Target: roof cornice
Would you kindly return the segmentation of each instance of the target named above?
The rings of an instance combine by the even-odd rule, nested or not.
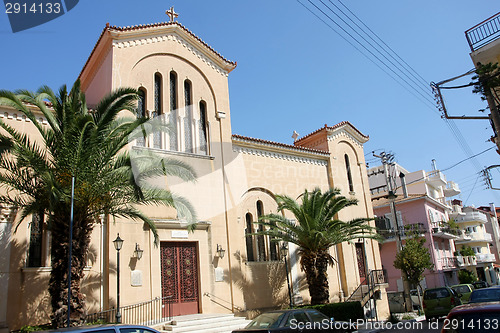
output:
[[[329,159],[330,153],[324,151],[298,146],[290,145],[282,143],[259,139],[233,134],[232,137],[233,144],[253,148],[290,154],[305,157],[320,159],[325,160],[325,161]]]
[[[144,25],[121,27],[106,25],[101,34],[80,73],[79,78],[82,78],[92,63],[102,61],[98,58],[102,58],[107,52],[102,52],[109,49],[115,43],[126,42],[130,40],[145,38],[151,38],[169,35],[170,34],[176,34],[192,45],[207,58],[218,66],[227,73],[231,72],[236,67],[237,63],[229,60],[225,58],[200,38],[193,33],[178,22],[164,22],[159,23]]]

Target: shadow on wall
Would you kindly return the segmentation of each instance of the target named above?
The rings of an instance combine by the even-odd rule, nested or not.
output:
[[[232,269],[232,278],[235,286],[241,290],[244,298],[244,302],[246,306],[246,314],[250,319],[265,311],[280,308],[289,308],[290,304],[284,262],[278,261],[254,262],[247,262],[246,258],[235,252],[234,256],[237,261],[244,264],[238,269]],[[302,279],[298,281],[290,281],[290,286],[299,285],[299,291],[307,290],[306,282]],[[229,276],[226,270],[224,275]]]
[[[24,325],[36,325],[49,323],[51,311],[50,298],[48,291],[48,287],[50,272],[39,268],[24,268],[26,258],[27,246],[27,242],[18,240],[13,237],[9,238],[9,236],[0,238],[0,262],[2,267],[1,276],[2,290],[8,293],[1,297],[6,297],[7,311],[6,318],[10,330],[15,330]],[[8,267],[9,272],[2,270]]]
[[[16,234],[9,238],[8,235],[0,234],[0,288],[2,296],[5,300],[7,311],[6,316],[8,325],[10,330],[17,330],[26,324],[31,326],[50,323],[50,315],[52,314],[51,299],[48,290],[51,271],[49,267],[25,267],[27,248],[27,240],[21,241],[15,238]],[[99,304],[100,273],[91,271],[84,271],[85,276],[82,285],[82,290],[86,297],[86,304]],[[97,257],[97,251],[92,247],[89,251],[89,263],[95,264]]]
[[[100,309],[101,301],[101,281],[100,264],[98,261],[98,252],[96,248],[91,245],[87,256],[88,260],[88,265],[92,269],[84,271],[84,276],[82,282],[81,288],[82,292],[85,296],[86,310],[88,314],[98,312],[105,309]]]

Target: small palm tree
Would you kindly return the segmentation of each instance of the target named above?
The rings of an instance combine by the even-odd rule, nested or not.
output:
[[[339,221],[336,214],[343,208],[357,204],[357,200],[340,196],[339,189],[331,189],[324,192],[317,188],[310,192],[306,190],[300,197],[301,203],[285,195],[276,195],[275,200],[278,205],[277,211],[282,214],[270,214],[262,217],[257,223],[266,226],[267,230],[257,233],[270,236],[273,241],[280,241],[289,242],[297,245],[301,268],[305,272],[312,304],[322,304],[329,302],[329,289],[327,275],[328,265],[334,265],[334,259],[329,252],[329,248],[337,244],[359,238],[378,238],[375,228],[367,224],[368,218],[357,218],[347,222]],[[295,216],[295,221],[286,218],[283,214],[286,210],[291,212]]]
[[[157,242],[158,238],[155,226],[151,219],[138,209],[138,205],[147,205],[151,204],[171,206],[187,214],[186,219],[194,219],[194,212],[188,202],[164,189],[145,186],[151,179],[163,175],[175,175],[187,181],[195,180],[195,174],[190,167],[180,162],[169,160],[142,159],[138,157],[135,165],[126,148],[132,134],[143,135],[137,129],[146,124],[147,118],[127,119],[118,116],[122,110],[136,111],[137,90],[129,88],[121,88],[104,97],[93,111],[88,109],[78,80],[69,93],[64,85],[56,95],[49,87],[42,87],[36,94],[26,91],[10,92],[0,90],[0,104],[12,107],[24,114],[37,130],[41,139],[37,140],[0,120],[0,127],[5,131],[0,136],[0,185],[4,190],[0,196],[0,203],[18,209],[19,223],[32,214],[43,218],[52,235],[51,250],[52,267],[49,284],[49,290],[53,312],[51,319],[54,327],[65,327],[68,310],[68,264],[72,180],[74,176],[74,211],[72,243],[70,308],[71,312],[71,325],[81,325],[85,317],[85,303],[80,288],[92,230],[102,216],[121,217],[145,222],[151,229]],[[34,105],[47,121],[48,126],[41,124],[32,110]]]

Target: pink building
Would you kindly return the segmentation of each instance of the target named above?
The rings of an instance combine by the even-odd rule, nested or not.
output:
[[[389,283],[388,291],[403,291],[403,285],[400,270],[394,268],[393,264],[397,250],[397,229],[403,245],[404,243],[407,229],[416,230],[426,239],[425,245],[429,250],[434,265],[434,269],[424,272],[425,277],[421,284],[422,288],[458,284],[457,272],[461,267],[465,267],[472,262],[467,259],[460,260],[454,255],[455,249],[454,241],[462,233],[460,229],[449,225],[449,214],[452,209],[447,199],[460,193],[457,185],[452,182],[447,182],[443,174],[438,170],[409,172],[398,164],[388,166],[389,177],[397,196],[394,200],[397,222],[393,219],[391,211],[391,201],[387,197],[386,177],[383,166],[371,168],[368,172],[374,212],[377,217],[377,225],[384,239],[380,247],[382,263],[387,272]],[[403,191],[403,183],[406,184],[406,191]]]
[[[377,226],[384,239],[380,246],[380,250],[383,267],[386,271],[389,284],[388,292],[403,291],[403,284],[400,271],[393,266],[398,247],[398,233],[401,244],[404,244],[407,230],[418,231],[426,240],[425,245],[429,250],[434,268],[425,272],[421,287],[428,288],[458,284],[458,270],[467,269],[475,273],[479,279],[492,284],[498,284],[498,271],[495,267],[500,247],[500,229],[493,214],[471,207],[463,207],[461,201],[450,199],[460,193],[457,183],[446,180],[445,176],[433,164],[433,171],[427,172],[422,170],[411,173],[396,163],[387,166],[386,170],[381,166],[369,169],[368,173],[374,213],[377,218]],[[468,246],[474,251],[474,255],[462,256],[459,251]],[[388,181],[397,195],[395,199],[388,199]],[[396,220],[394,220],[390,205],[394,205]]]

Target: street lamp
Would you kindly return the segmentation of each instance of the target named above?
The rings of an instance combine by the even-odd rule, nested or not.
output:
[[[291,290],[289,277],[288,270],[287,258],[288,254],[288,249],[287,242],[282,242],[282,244],[280,248],[280,252],[281,256],[284,260],[285,266],[285,270],[287,282],[289,298],[290,308],[292,308],[293,307],[292,296]]]
[[[117,323],[121,323],[120,302],[120,257],[119,252],[121,249],[123,245],[124,240],[120,238],[120,237],[118,232],[117,237],[113,242],[115,248],[117,252],[117,304],[116,321]]]

